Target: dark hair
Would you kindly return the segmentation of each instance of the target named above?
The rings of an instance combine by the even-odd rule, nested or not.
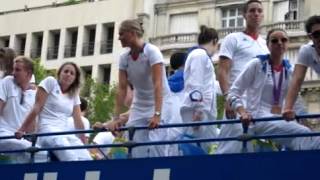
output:
[[[14,63],[23,63],[24,67],[24,69],[28,71],[32,74],[33,74],[34,70],[34,66],[33,62],[30,58],[23,56],[19,56],[14,59]]]
[[[243,8],[243,14],[245,14],[248,10],[250,4],[253,3],[258,3],[262,5],[261,1],[259,0],[250,0],[246,2]]]
[[[279,28],[275,28],[270,30],[269,30],[267,34],[266,39],[267,45],[269,43],[270,37],[270,36],[273,32],[280,31],[284,33],[285,33],[286,36],[288,36],[286,31],[283,29]]]
[[[219,40],[217,31],[213,28],[208,28],[207,26],[203,25],[201,25],[200,28],[200,34],[198,36],[198,44],[200,45],[205,44],[213,40],[213,42],[215,45],[218,41]]]
[[[88,103],[86,99],[82,97],[80,97],[81,104],[80,105],[81,112],[86,111],[88,106]]]
[[[75,79],[74,81],[67,90],[66,92],[71,96],[74,96],[78,91],[80,87],[80,80],[81,72],[79,67],[73,62],[66,62],[62,64],[58,70],[57,74],[58,78],[58,82],[59,81],[59,77],[61,73],[63,68],[67,65],[70,65],[74,67],[75,68],[76,76],[75,74]]]
[[[129,20],[125,20],[121,23],[120,28],[120,32],[121,30],[124,31],[131,31],[136,33],[138,37],[142,37],[144,33],[143,24],[140,20],[136,19],[127,19]]]
[[[1,49],[0,47],[0,67],[4,72],[4,76],[6,76],[12,74],[13,70],[13,67],[14,59],[16,56],[16,54],[14,50],[10,48],[6,47],[2,47]]]
[[[305,24],[305,29],[308,34],[311,33],[312,27],[312,26],[316,24],[320,24],[320,16],[316,15],[313,16],[309,17],[311,18],[308,18]]]
[[[176,52],[172,54],[170,58],[170,66],[173,67],[171,68],[175,70],[179,68],[185,64],[185,61],[187,57],[187,53],[183,52]]]

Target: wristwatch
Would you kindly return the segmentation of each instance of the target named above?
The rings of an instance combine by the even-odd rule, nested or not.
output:
[[[155,115],[158,116],[162,115],[161,114],[161,112],[159,111],[155,111]]]

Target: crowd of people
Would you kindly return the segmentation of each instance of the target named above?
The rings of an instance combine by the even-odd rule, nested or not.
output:
[[[248,129],[248,134],[264,135],[313,132],[308,128],[295,121],[296,114],[305,113],[305,108],[298,95],[308,67],[312,68],[320,75],[320,16],[312,16],[306,22],[305,27],[311,42],[302,46],[299,52],[297,65],[293,66],[284,56],[289,46],[289,38],[287,32],[283,29],[270,29],[265,39],[258,33],[264,14],[262,4],[259,0],[249,0],[245,5],[243,10],[246,26],[244,31],[232,33],[226,36],[220,45],[218,34],[215,29],[202,25],[198,37],[198,44],[187,51],[174,53],[171,57],[170,64],[175,71],[173,75],[167,78],[162,54],[159,48],[143,39],[144,30],[139,20],[126,20],[121,23],[119,29],[119,40],[126,51],[119,56],[119,79],[114,113],[112,120],[95,124],[94,128],[106,128],[113,132],[100,132],[93,140],[93,144],[107,144],[115,141],[122,142],[127,135],[116,130],[123,126],[135,126],[146,125],[149,129],[136,131],[133,140],[139,142],[201,138],[233,137],[241,135],[244,127]],[[39,85],[35,85],[33,74],[33,64],[29,58],[22,56],[15,57],[14,51],[9,48],[0,48],[0,70],[2,78],[0,82],[0,136],[15,135],[17,139],[0,140],[0,150],[9,150],[29,148],[32,142],[22,138],[25,133],[40,132],[56,132],[91,128],[85,116],[87,102],[79,97],[80,79],[80,69],[74,62],[67,62],[62,64],[57,73],[57,77],[50,76],[41,81]],[[241,153],[242,143],[238,141],[217,142],[188,144],[145,146],[134,147],[132,153],[132,157],[160,157],[211,153],[214,146],[216,154],[233,153]],[[225,110],[224,119],[231,119],[240,118],[242,124],[225,124],[219,128],[215,125],[180,128],[156,128],[162,124],[208,121],[213,121],[217,119],[217,94],[222,94],[225,100]],[[54,155],[61,161],[70,161],[98,159],[105,159],[113,149],[106,148],[53,151]],[[40,137],[37,146],[42,147],[58,147],[84,145],[88,143],[88,134],[77,135],[50,136]],[[320,137],[274,139],[275,143],[289,149],[297,150],[320,149]],[[252,123],[252,119],[282,115],[285,120],[268,122],[260,122]],[[26,162],[31,156],[26,153],[16,154],[20,162]],[[217,73],[212,62],[212,56],[217,53],[219,57]],[[248,152],[256,152],[252,143],[248,142]],[[130,109],[123,113],[122,109]]]

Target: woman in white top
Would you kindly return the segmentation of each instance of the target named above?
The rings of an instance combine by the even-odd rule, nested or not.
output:
[[[284,98],[288,90],[288,85],[291,79],[292,72],[292,68],[288,60],[283,59],[285,53],[288,47],[288,37],[286,32],[281,29],[273,29],[268,32],[267,37],[267,45],[271,54],[265,55],[261,55],[251,61],[248,65],[236,79],[229,92],[228,101],[233,109],[240,115],[240,118],[244,126],[249,126],[252,118],[271,117],[269,116],[281,115],[282,109],[284,102]],[[257,122],[254,124],[250,125],[249,132],[258,135],[287,134],[292,133],[307,133],[312,131],[296,122],[287,122],[283,120],[281,121]],[[274,141],[289,148],[294,150],[309,149],[316,149],[320,147],[319,137],[306,137],[302,138],[293,138],[275,139]],[[238,145],[235,141],[228,141],[220,144],[218,148],[218,153],[240,153],[242,147]],[[241,125],[232,127],[239,127],[233,131],[235,136],[242,134],[242,127]],[[246,99],[242,99],[244,91],[247,91]],[[244,106],[244,101],[246,101],[247,106],[245,110]]]
[[[161,123],[165,123],[168,119],[168,112],[171,106],[168,101],[169,91],[168,83],[166,78],[163,58],[159,49],[155,46],[149,43],[145,43],[143,39],[143,29],[141,23],[137,20],[126,20],[121,23],[119,31],[119,39],[123,47],[128,47],[129,49],[120,56],[119,69],[119,83],[116,100],[115,113],[112,123],[107,123],[106,128],[109,128],[113,130],[124,123],[118,120],[121,109],[124,105],[128,83],[132,84],[134,91],[133,100],[130,109],[129,119],[126,125],[128,126],[147,125],[153,130],[139,130],[135,132],[134,140],[137,142],[160,141],[166,138],[166,129],[154,129]],[[132,153],[133,157],[146,157],[165,156],[167,152],[166,148],[164,146],[134,147]]]
[[[218,41],[218,34],[215,29],[206,27],[207,26],[200,26],[200,33],[198,37],[198,46],[194,47],[190,50],[187,58],[185,63],[184,74],[184,97],[183,104],[181,108],[181,115],[184,122],[200,121],[205,120],[215,120],[217,115],[216,106],[216,101],[215,72],[213,64],[211,58],[217,49]],[[217,136],[217,131],[216,126],[201,126],[199,127],[186,128],[186,134],[190,135],[196,138],[213,138]],[[210,143],[201,143],[201,147],[202,147],[204,151],[208,152]]]
[[[64,131],[68,131],[67,121],[68,117],[73,116],[76,129],[83,129],[84,127],[81,119],[80,100],[78,93],[79,93],[80,79],[80,70],[76,64],[72,62],[65,62],[59,69],[57,74],[58,78],[56,79],[50,76],[40,82],[36,95],[36,101],[33,108],[16,134],[19,139],[26,130],[35,120],[38,115],[38,130],[40,133],[44,133]],[[81,145],[85,142],[85,135],[81,134],[79,140],[75,135],[59,136],[46,136],[39,139],[42,147],[59,147]],[[92,160],[89,153],[85,148],[80,150],[73,150],[53,151],[60,161]]]

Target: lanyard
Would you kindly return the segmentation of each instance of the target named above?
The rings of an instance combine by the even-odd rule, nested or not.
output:
[[[283,77],[283,67],[281,70],[279,79],[278,84],[277,86],[276,83],[275,76],[272,64],[271,66],[272,75],[273,85],[273,103],[274,105],[278,105],[280,100],[282,85]]]

